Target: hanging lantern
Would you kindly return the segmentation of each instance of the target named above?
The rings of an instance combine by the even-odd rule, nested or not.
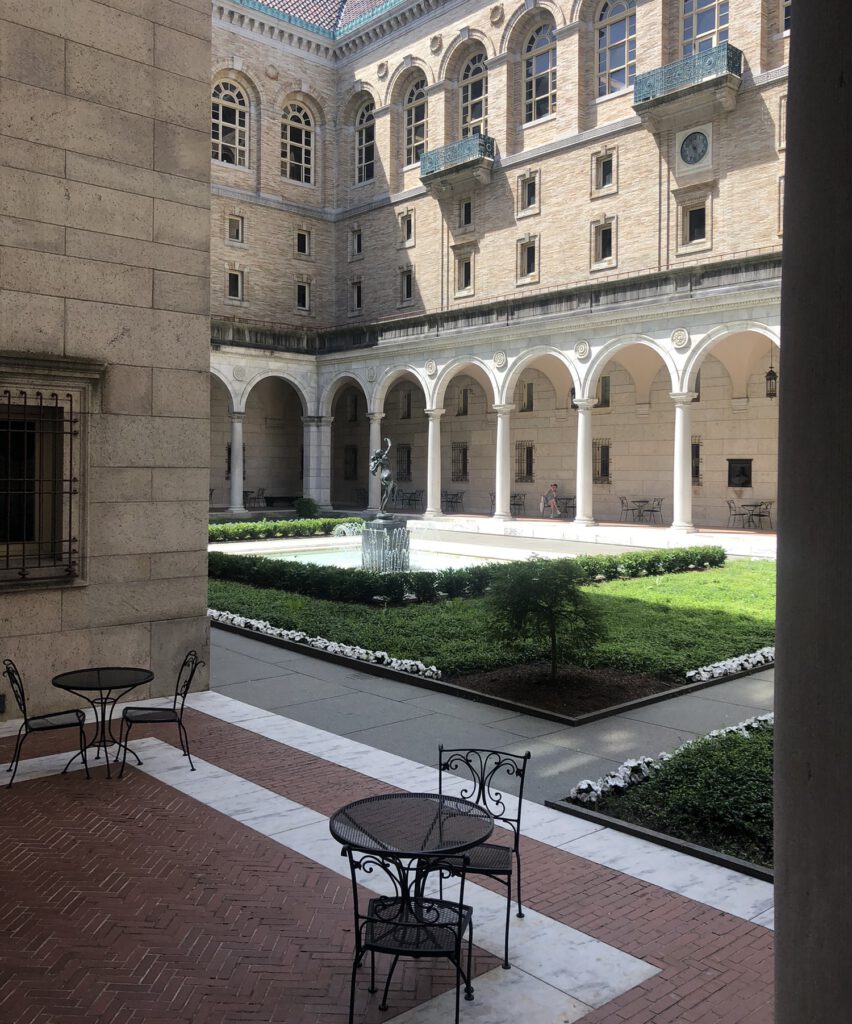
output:
[[[778,375],[773,366],[773,360],[772,345],[770,342],[770,366],[765,375],[766,398],[773,399],[777,397],[778,379]]]

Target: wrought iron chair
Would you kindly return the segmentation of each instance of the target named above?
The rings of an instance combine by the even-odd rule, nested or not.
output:
[[[762,501],[757,508],[753,509],[751,519],[757,521],[759,527],[762,531],[764,520],[768,521],[769,529],[773,529],[771,510],[774,503],[772,500]]]
[[[185,701],[196,671],[205,664],[199,657],[195,650],[190,650],[185,657],[178,673],[172,707],[128,706],[123,709],[119,737],[119,750],[115,758],[117,762],[123,748],[122,762],[119,777],[123,776],[126,762],[130,731],[134,724],[156,724],[173,723],[177,725],[182,751],[189,759],[191,770],[195,771],[189,748],[187,733],[182,721]]]
[[[636,512],[635,508],[631,507],[629,500],[626,496],[620,496],[619,499],[621,507],[620,517],[619,521],[623,522],[628,520],[628,518],[635,522],[636,518]]]
[[[505,931],[504,969],[509,969],[508,947],[512,897],[513,856],[517,866],[517,917],[523,917],[521,890],[520,826],[525,775],[530,754],[517,755],[502,751],[464,748],[449,749],[439,744],[439,793],[443,793],[444,773],[461,774],[465,784],[458,795],[474,802],[487,809],[498,823],[506,827],[513,837],[511,845],[484,843],[467,851],[467,875],[478,874],[497,879],[506,884],[507,896]],[[500,786],[511,778],[517,778],[519,782],[516,813],[509,812],[503,793],[495,787],[495,780]]]
[[[50,731],[67,728],[76,728],[79,733],[80,754],[86,773],[86,778],[90,778],[86,755],[85,714],[81,709],[52,712],[36,716],[28,715],[25,691],[20,673],[13,661],[9,659],[4,659],[4,675],[8,678],[14,697],[23,717],[23,721],[18,732],[14,754],[6,771],[13,773],[7,788],[11,788],[18,768],[22,746],[27,736],[33,733]],[[62,771],[67,771],[68,765]]]
[[[658,523],[662,525],[662,509],[663,497],[654,497],[644,511],[644,515],[647,515],[649,523]]]
[[[362,853],[347,845],[341,852],[349,861],[353,893],[355,947],[350,987],[349,1024],[353,1024],[357,971],[366,955],[370,954],[370,993],[376,992],[375,973],[375,953],[384,953],[393,957],[388,973],[379,1010],[386,1011],[388,993],[394,970],[401,957],[417,959],[448,959],[456,968],[455,1024],[459,1021],[461,979],[465,981],[465,1000],[473,1000],[471,980],[472,942],[472,908],[464,903],[467,855],[458,855],[449,860],[443,857],[402,858],[391,854]],[[425,883],[429,875],[434,873],[461,878],[457,898],[446,900],[425,894]],[[386,888],[389,881],[394,895],[372,896],[363,911],[362,894],[358,883],[360,875],[371,878],[376,887]],[[467,933],[467,972],[462,967],[462,948]]]
[[[727,499],[727,503],[729,511],[728,521],[727,525],[729,529],[732,525],[736,526],[736,521],[740,519],[740,525],[744,528],[749,517],[749,511],[745,509],[738,507],[732,499]]]
[[[526,494],[523,492],[518,492],[510,494],[510,514],[514,516],[522,515],[525,511],[525,504]]]

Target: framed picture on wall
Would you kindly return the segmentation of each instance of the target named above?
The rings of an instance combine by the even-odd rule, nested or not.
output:
[[[752,459],[747,459],[737,458],[735,459],[728,459],[728,487],[735,488],[752,488]]]

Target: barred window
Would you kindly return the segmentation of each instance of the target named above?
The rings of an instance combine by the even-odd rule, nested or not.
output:
[[[80,397],[63,389],[7,388],[0,391],[0,582],[17,582],[56,578],[76,578],[79,574],[79,533]]]
[[[451,450],[452,463],[451,464],[451,480],[454,482],[464,482],[468,481],[468,444],[465,442],[453,442]]]
[[[556,50],[554,30],[551,25],[543,24],[538,27],[528,39],[524,64],[525,92],[524,123],[532,122],[556,112]]]
[[[633,85],[636,68],[636,27],[635,0],[620,0],[613,2],[607,1],[601,7],[598,19],[598,96],[604,96],[621,91]]]
[[[212,160],[243,167],[248,166],[249,116],[249,109],[245,94],[235,82],[223,81],[216,84],[212,91],[211,135]]]
[[[396,449],[396,480],[403,482],[410,482],[412,478],[412,450],[410,445],[398,445]]]
[[[428,135],[428,107],[426,93],[427,84],[425,78],[416,80],[407,92],[404,106],[405,110],[405,164],[410,165],[419,161],[422,153],[426,150]]]
[[[700,486],[702,482],[701,472],[702,454],[702,438],[699,436],[692,436],[691,441],[691,476],[692,484],[696,486]]]
[[[307,185],[313,183],[313,166],[314,138],[313,123],[309,113],[301,104],[289,104],[282,113],[281,134],[281,176]]]
[[[344,480],[353,481],[358,479],[358,448],[355,446],[348,445],[344,447]]]
[[[356,155],[357,183],[361,183],[373,180],[375,171],[375,134],[374,105],[372,101],[368,101],[361,109],[356,119]]]
[[[611,441],[608,439],[593,439],[593,482],[596,484],[607,484],[611,483]]]
[[[687,57],[710,49],[728,40],[729,8],[729,0],[683,0],[683,56]]]
[[[533,442],[528,440],[515,442],[515,482],[535,482],[534,470],[535,446]]]
[[[488,79],[485,63],[487,56],[483,53],[475,54],[466,64],[461,75],[460,118],[461,134],[462,138],[475,134],[487,134]]]

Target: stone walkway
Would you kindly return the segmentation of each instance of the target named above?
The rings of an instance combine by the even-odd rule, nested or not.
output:
[[[198,771],[190,773],[169,729],[133,740],[145,764],[109,781],[100,766],[89,783],[78,770],[61,777],[71,739],[58,734],[31,739],[13,790],[0,792],[0,1018],[6,1024],[262,1022],[330,1024],[346,1020],[352,941],[350,887],[340,850],[328,832],[327,817],[348,800],[394,790],[435,790],[437,772],[416,757],[303,721],[308,704],[341,698],[327,663],[281,664],[282,649],[239,651],[246,641],[215,632],[214,672],[220,691],[192,695],[187,720]],[[511,972],[499,969],[503,897],[484,885],[470,886],[475,918],[476,1000],[461,1006],[466,1024],[507,1024],[526,1019],[541,1024],[727,1024],[771,1022],[771,886],[544,808],[533,800],[524,808],[524,920],[512,917]],[[356,1021],[446,1024],[452,979],[444,968],[420,963],[397,973],[385,1014],[361,981],[356,1001]],[[411,708],[433,751],[449,722],[459,730],[449,740],[477,741],[482,729],[512,737],[514,748],[527,746],[521,724],[469,721],[452,709]],[[666,723],[629,719],[597,737],[618,760],[648,725],[678,733],[686,719]],[[284,714],[260,708],[252,684],[280,679],[291,699],[312,690],[314,699],[288,703]],[[724,721],[739,707],[727,690],[692,706],[692,727],[703,729],[708,716]],[[577,752],[549,739],[556,752],[540,791],[563,786],[559,754],[572,761]],[[355,694],[406,706],[419,697],[381,692],[382,680],[367,676],[370,687]],[[767,701],[769,680],[752,678],[736,698]],[[15,722],[0,726],[0,760],[11,756]],[[410,719],[387,714],[387,729]],[[230,695],[243,686],[249,701]]]

